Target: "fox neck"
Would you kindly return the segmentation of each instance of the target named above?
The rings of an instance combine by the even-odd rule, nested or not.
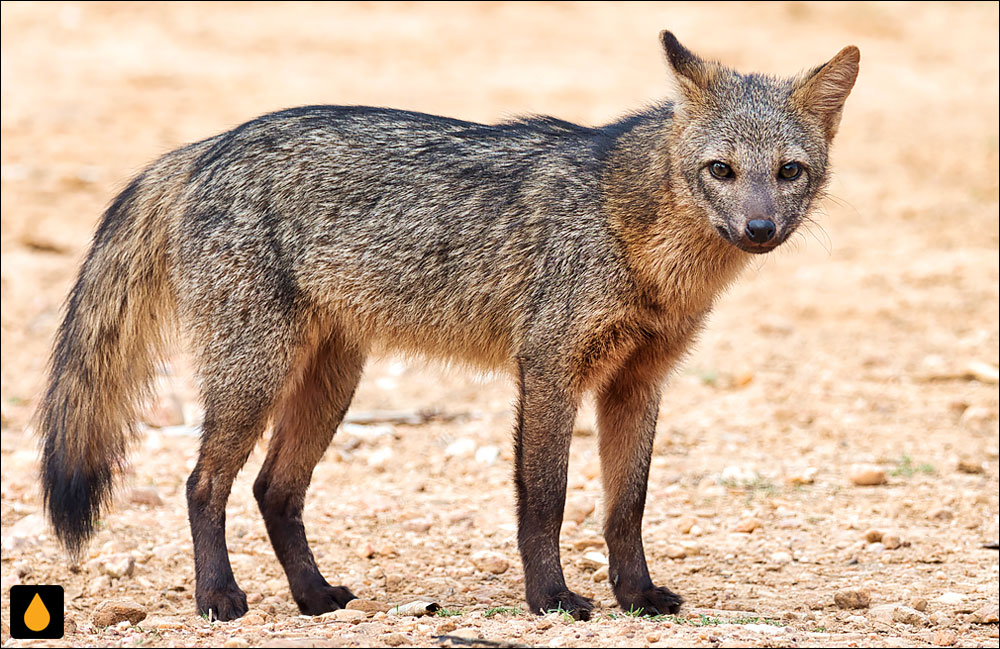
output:
[[[678,308],[692,314],[708,312],[716,296],[734,281],[751,256],[727,242],[715,231],[703,209],[697,206],[681,174],[681,161],[671,155],[674,133],[669,105],[659,107],[645,119],[638,118],[630,129],[619,136],[608,160],[603,189],[606,211],[611,228],[623,243],[625,254],[640,290],[649,299],[676,313]]]

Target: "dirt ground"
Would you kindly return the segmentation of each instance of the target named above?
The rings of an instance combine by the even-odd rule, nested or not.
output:
[[[998,646],[998,553],[982,546],[998,541],[998,4],[907,4],[276,4],[3,3],[2,10],[2,522],[3,646],[42,644],[8,638],[8,589],[19,582],[64,585],[71,631],[56,646],[388,646],[491,641],[552,646]],[[240,621],[219,624],[195,615],[193,561],[182,486],[196,456],[200,412],[183,352],[172,356],[158,384],[160,396],[118,498],[81,564],[71,569],[41,518],[36,452],[28,426],[61,307],[103,207],[131,176],[159,154],[281,107],[318,103],[392,106],[487,122],[530,111],[596,125],[667,92],[656,35],[669,27],[694,51],[744,69],[786,74],[822,62],[851,42],[862,50],[862,69],[833,152],[836,175],[816,226],[752,266],[722,299],[697,347],[664,394],[643,531],[653,579],[685,596],[682,615],[651,620],[624,615],[614,604],[601,564],[601,497],[592,406],[586,405],[577,424],[562,545],[568,584],[602,606],[591,623],[525,615],[514,527],[511,444],[513,389],[507,380],[391,358],[371,362],[346,425],[317,469],[304,518],[319,564],[330,581],[390,606],[425,599],[445,608],[435,616],[300,617],[272,551],[249,489],[267,446],[263,440],[236,482],[228,510],[227,536],[236,578],[249,597],[252,611]],[[103,627],[90,617],[100,602],[129,597],[147,614],[143,621]],[[844,591],[868,592],[869,606],[841,609]],[[864,471],[885,472],[884,484],[857,487],[851,479]]]

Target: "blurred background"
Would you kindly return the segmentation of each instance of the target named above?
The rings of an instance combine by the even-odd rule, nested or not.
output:
[[[667,27],[692,51],[743,70],[788,75],[824,62],[849,43],[860,47],[863,63],[833,150],[834,180],[814,226],[749,268],[719,304],[701,341],[664,395],[645,529],[654,575],[679,587],[696,607],[765,607],[794,583],[804,595],[787,600],[834,629],[850,629],[841,611],[809,608],[815,589],[877,581],[883,600],[958,590],[968,602],[997,603],[995,557],[977,548],[997,540],[998,176],[998,9],[997,3],[187,3],[3,3],[0,198],[2,268],[3,584],[17,583],[12,561],[30,560],[36,577],[64,578],[57,549],[40,525],[33,442],[26,432],[64,300],[103,208],[134,174],[162,153],[280,108],[309,104],[360,104],[397,107],[489,123],[532,112],[597,126],[667,93],[657,33]],[[513,391],[504,377],[480,377],[400,358],[372,362],[355,401],[355,411],[438,412],[339,435],[314,481],[311,537],[321,543],[317,554],[359,589],[392,598],[412,591],[365,572],[351,548],[369,538],[397,544],[381,565],[388,575],[437,564],[403,549],[429,533],[440,550],[468,555],[479,543],[502,550],[516,567],[509,461]],[[173,542],[175,554],[147,559],[145,579],[191,581],[182,484],[197,447],[198,402],[183,352],[168,358],[127,487],[152,490],[155,498],[123,498],[93,556]],[[574,444],[571,504],[578,512],[565,537],[596,535],[600,528],[600,486],[591,408],[586,405]],[[249,491],[262,446],[233,490],[231,549],[244,556],[269,552]],[[476,577],[440,570],[467,607],[496,598],[520,602],[519,568],[511,568],[487,595],[475,590]],[[264,575],[247,590],[288,603],[277,564],[269,555]],[[901,549],[861,539],[868,527],[902,538]],[[77,606],[86,607],[94,574],[76,575]],[[427,524],[408,527],[400,493]],[[108,587],[143,593],[143,585],[108,577]],[[941,628],[959,623],[953,605]],[[878,486],[858,486],[873,471]]]

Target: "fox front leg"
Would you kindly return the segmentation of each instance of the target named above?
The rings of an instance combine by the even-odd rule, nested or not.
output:
[[[559,373],[522,360],[520,367],[519,398],[515,444],[515,480],[517,495],[518,529],[518,543],[524,570],[527,603],[531,612],[544,614],[552,610],[561,610],[580,620],[589,620],[593,602],[567,589],[560,561],[559,538],[565,503],[569,450],[577,402],[568,389],[560,386]]]
[[[648,377],[641,367],[627,365],[615,379],[598,395],[598,421],[600,454],[605,495],[606,513],[604,535],[609,551],[609,577],[617,602],[625,611],[640,611],[645,615],[673,614],[680,610],[682,598],[666,588],[655,586],[650,579],[641,537],[641,529],[660,393],[659,382]]]

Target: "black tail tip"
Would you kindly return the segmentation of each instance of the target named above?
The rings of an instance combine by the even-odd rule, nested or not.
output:
[[[45,506],[52,526],[57,537],[72,559],[77,560],[94,532],[102,510],[110,495],[111,472],[92,472],[79,467],[71,468],[61,461],[60,454],[46,454],[43,460],[43,489]]]

